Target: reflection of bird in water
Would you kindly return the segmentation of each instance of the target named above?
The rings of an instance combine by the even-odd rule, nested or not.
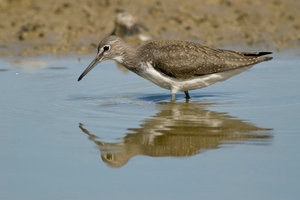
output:
[[[89,139],[95,142],[99,147],[103,161],[111,167],[120,167],[126,164],[129,159],[137,155],[144,155],[154,157],[163,157],[167,156],[180,157],[192,156],[206,150],[219,148],[222,143],[241,143],[246,141],[253,141],[253,144],[265,144],[271,137],[268,133],[269,129],[258,127],[240,120],[225,113],[221,113],[207,110],[204,108],[210,104],[173,103],[162,103],[157,105],[160,111],[154,116],[144,121],[139,128],[127,128],[131,132],[122,138],[121,142],[115,143],[109,143],[101,141],[101,139],[91,133],[80,124],[80,129],[89,136]]]

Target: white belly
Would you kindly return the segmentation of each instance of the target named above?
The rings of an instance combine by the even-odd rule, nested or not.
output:
[[[176,93],[178,91],[186,91],[198,89],[211,85],[217,82],[223,81],[248,69],[252,67],[253,66],[249,66],[245,67],[218,73],[200,76],[190,79],[183,80],[170,77],[167,76],[155,70],[150,63],[146,63],[146,64],[140,66],[139,70],[137,74],[146,79],[163,88],[171,90],[172,93]]]

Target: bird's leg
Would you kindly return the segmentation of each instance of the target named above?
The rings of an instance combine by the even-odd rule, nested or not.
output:
[[[172,93],[174,92],[171,93],[172,95],[171,99],[173,103],[175,100],[176,93]]]
[[[186,99],[190,99],[189,92],[188,91],[184,91],[185,95],[186,95]]]

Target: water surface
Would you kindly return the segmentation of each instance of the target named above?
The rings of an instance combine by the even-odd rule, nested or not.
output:
[[[184,94],[178,93],[176,102],[172,102],[170,93],[135,75],[121,69],[113,62],[105,62],[95,68],[82,81],[77,82],[78,77],[92,59],[94,55],[84,56],[22,58],[1,58],[0,63],[1,120],[0,143],[0,199],[169,199],[298,199],[300,195],[299,188],[300,170],[300,143],[299,130],[300,94],[299,90],[300,56],[275,55],[275,60],[262,63],[226,81],[203,89],[189,92],[192,98],[188,103],[184,98]]]

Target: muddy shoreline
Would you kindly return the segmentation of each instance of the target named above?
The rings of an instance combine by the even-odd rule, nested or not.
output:
[[[84,1],[78,0],[54,0],[50,1],[26,0],[0,0],[0,15],[1,19],[0,26],[0,56],[34,56],[42,54],[52,54],[57,55],[62,54],[77,53],[81,54],[94,53],[98,42],[105,36],[111,33],[114,28],[117,14],[121,12],[128,12],[138,18],[139,22],[146,28],[141,34],[157,39],[175,39],[195,41],[207,45],[215,47],[230,46],[254,47],[260,50],[278,51],[290,49],[299,49],[300,43],[300,2],[292,0],[268,0],[264,1],[254,0],[241,1],[237,0],[220,0],[206,1],[190,0],[186,1],[176,0],[166,0],[162,1],[146,0],[139,1],[119,0],[88,0]]]

